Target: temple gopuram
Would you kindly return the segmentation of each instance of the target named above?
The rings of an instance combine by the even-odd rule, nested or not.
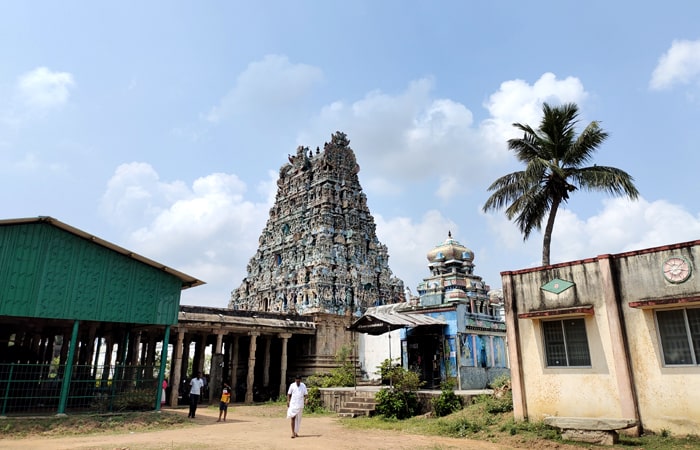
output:
[[[346,135],[337,131],[322,150],[317,147],[315,153],[307,147],[300,146],[280,169],[275,203],[259,239],[259,248],[247,266],[247,274],[239,288],[232,292],[229,307],[234,310],[246,310],[305,315],[318,313],[359,317],[368,307],[405,301],[403,281],[393,276],[388,264],[389,258],[387,247],[378,240],[374,221],[358,178],[359,167]]]

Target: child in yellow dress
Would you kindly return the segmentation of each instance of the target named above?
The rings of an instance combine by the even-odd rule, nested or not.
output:
[[[228,405],[230,403],[231,395],[231,390],[229,385],[224,382],[223,385],[219,408],[219,417],[217,421],[219,423],[222,419],[223,414],[223,421],[226,421]]]

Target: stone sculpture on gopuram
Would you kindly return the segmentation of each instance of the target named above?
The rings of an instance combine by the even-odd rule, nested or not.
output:
[[[346,135],[337,131],[322,149],[317,148],[315,153],[301,145],[280,169],[275,203],[271,208],[268,221],[260,236],[258,252],[249,261],[247,274],[240,286],[231,293],[230,309],[276,312],[286,314],[309,314],[320,313],[359,317],[367,307],[406,301],[403,282],[394,276],[388,265],[389,257],[387,247],[380,243],[376,235],[376,227],[358,178],[359,167]]]

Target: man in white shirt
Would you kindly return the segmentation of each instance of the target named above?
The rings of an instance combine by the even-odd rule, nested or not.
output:
[[[200,397],[204,382],[202,378],[202,373],[199,371],[197,377],[193,377],[190,383],[190,406],[189,411],[188,418],[195,418],[196,409],[199,402]]]
[[[287,405],[288,409],[286,417],[291,419],[291,424],[292,438],[298,437],[299,433],[303,410],[308,396],[308,391],[306,385],[301,382],[301,376],[297,375],[295,378],[295,382],[290,385],[287,395]]]

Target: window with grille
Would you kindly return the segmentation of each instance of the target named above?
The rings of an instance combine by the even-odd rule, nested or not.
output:
[[[699,364],[700,358],[700,308],[683,308],[685,309],[665,310],[656,311],[656,316],[663,355],[664,365],[695,365]]]
[[[548,367],[575,366],[590,366],[591,364],[584,318],[569,318],[564,320],[543,321],[542,324],[546,357],[546,364]]]

